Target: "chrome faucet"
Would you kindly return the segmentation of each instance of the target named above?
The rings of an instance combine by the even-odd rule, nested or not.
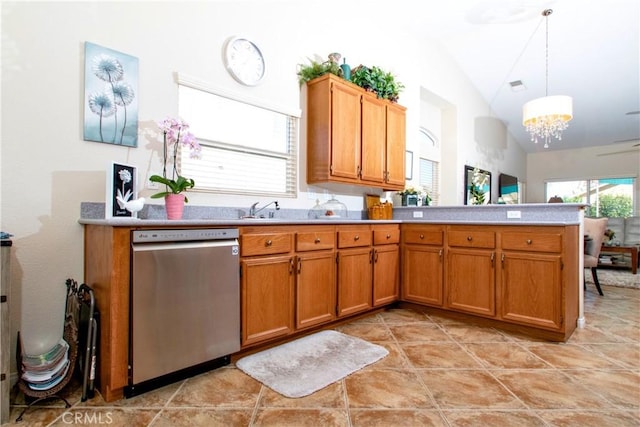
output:
[[[275,205],[275,210],[279,210],[280,209],[278,201],[272,201],[264,206],[258,209],[257,208],[257,204],[258,206],[259,202],[254,203],[249,209],[249,217],[257,217],[257,214],[271,205]]]

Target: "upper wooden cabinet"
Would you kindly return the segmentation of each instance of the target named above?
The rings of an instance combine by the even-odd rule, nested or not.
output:
[[[355,85],[331,74],[327,74],[307,83],[307,182],[311,184],[323,182],[334,182],[382,188],[389,190],[398,190],[404,188],[405,178],[405,156],[406,134],[405,107],[383,100]]]

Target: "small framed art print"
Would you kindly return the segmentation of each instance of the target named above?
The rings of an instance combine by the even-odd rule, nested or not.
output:
[[[136,199],[137,191],[137,168],[134,166],[112,162],[109,167],[107,172],[106,209],[105,216],[107,219],[114,218],[136,218],[137,214],[126,209],[126,203]]]

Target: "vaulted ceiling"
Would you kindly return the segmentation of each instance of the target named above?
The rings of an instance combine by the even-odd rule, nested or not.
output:
[[[417,37],[437,39],[456,61],[489,104],[495,115],[502,120],[526,152],[577,148],[593,146],[610,146],[611,152],[640,150],[640,0],[559,0],[553,1],[499,0],[411,1],[396,0],[394,11],[402,10],[402,25]],[[546,150],[541,143],[534,144],[522,125],[522,107],[526,102],[545,95],[546,60],[545,33],[548,22],[548,94],[573,96],[573,117],[560,142],[554,139]],[[514,91],[509,83],[518,80],[523,83],[524,90]],[[549,8],[553,10],[546,24],[541,12]]]

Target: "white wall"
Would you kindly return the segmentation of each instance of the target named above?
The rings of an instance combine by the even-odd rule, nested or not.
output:
[[[435,94],[445,106],[442,114],[443,152],[441,200],[446,204],[461,204],[463,165],[468,164],[493,171],[495,189],[499,171],[523,177],[526,169],[525,154],[509,139],[493,147],[477,135],[475,118],[490,116],[487,106],[453,62],[434,45],[420,43],[380,22],[379,10],[358,6],[359,2],[298,2],[284,7],[282,1],[255,1],[229,2],[2,2],[2,48],[1,229],[14,234],[12,281],[12,329],[21,329],[27,352],[36,353],[48,349],[61,336],[64,301],[64,282],[68,277],[83,281],[83,229],[78,223],[80,202],[105,200],[105,170],[110,161],[137,165],[141,171],[160,167],[149,146],[161,143],[147,138],[156,121],[177,113],[177,88],[172,74],[181,72],[246,95],[297,108],[302,106],[295,68],[310,57],[339,51],[353,67],[359,64],[376,65],[393,72],[406,87],[399,100],[407,109],[408,149],[417,144],[422,89]],[[84,41],[92,42],[139,58],[139,143],[136,149],[86,141],[82,138]],[[228,36],[245,34],[257,42],[267,59],[267,76],[262,84],[252,89],[239,85],[224,71],[221,49]],[[189,198],[193,205],[248,206],[252,201],[240,197],[192,193]],[[369,189],[342,187],[342,200],[352,209],[362,209],[362,197]],[[298,199],[281,201],[282,208],[312,208],[302,173]]]
[[[533,203],[545,203],[545,181],[565,179],[567,180],[598,179],[617,177],[640,177],[640,151],[631,149],[626,145],[611,144],[607,146],[592,147],[574,150],[544,151],[528,155],[527,160],[527,201]],[[636,179],[634,215],[640,215],[640,183]]]

